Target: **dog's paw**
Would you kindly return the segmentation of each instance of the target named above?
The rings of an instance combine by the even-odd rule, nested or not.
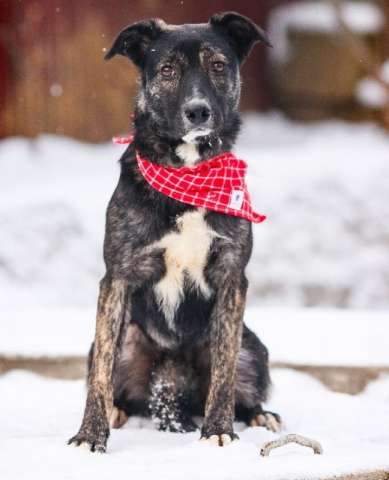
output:
[[[161,431],[165,431],[175,433],[188,433],[196,431],[198,429],[198,425],[188,416],[181,415],[179,416],[175,416],[164,418],[153,417],[153,420],[157,427]]]
[[[271,412],[265,411],[261,411],[253,416],[250,422],[250,426],[254,427],[259,426],[265,427],[267,429],[273,432],[277,432],[281,430],[282,424],[281,418],[278,414]]]
[[[173,421],[169,422],[167,426],[164,428],[159,428],[162,430],[168,431],[176,433],[188,433],[196,431],[198,429],[198,425],[189,417],[187,417],[181,416],[177,421]]]
[[[78,434],[73,437],[68,441],[68,445],[81,446],[85,447],[92,452],[104,453],[106,452],[107,442],[109,435],[109,430],[105,429],[94,432],[82,429],[81,429]]]
[[[202,435],[200,439],[201,442],[205,442],[210,444],[211,445],[219,446],[221,447],[226,446],[230,444],[234,441],[239,439],[238,435],[234,433],[224,433],[219,435],[215,434],[207,436],[206,435]]]
[[[112,412],[110,418],[110,427],[116,429],[120,429],[127,421],[129,417],[128,416],[124,411],[116,407],[113,407]]]
[[[196,431],[199,428],[197,424],[189,417],[183,417],[181,420],[181,432],[184,433],[188,433]]]

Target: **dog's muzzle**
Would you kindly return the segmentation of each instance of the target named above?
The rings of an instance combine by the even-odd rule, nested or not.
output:
[[[207,102],[200,100],[198,101],[192,101],[184,106],[184,115],[185,123],[189,124],[193,127],[198,127],[206,125],[210,122],[211,118],[211,109]]]
[[[195,141],[201,137],[207,136],[212,132],[213,122],[213,117],[211,107],[207,101],[201,99],[188,101],[183,107],[182,112],[183,121],[187,132],[183,139],[184,141],[191,142]]]

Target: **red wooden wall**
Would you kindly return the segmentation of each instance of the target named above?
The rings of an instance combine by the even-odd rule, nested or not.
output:
[[[91,140],[100,140],[125,127],[130,109],[130,99],[136,90],[136,72],[125,59],[116,59],[106,65],[102,60],[104,46],[108,48],[116,33],[126,25],[143,18],[160,17],[169,23],[190,23],[207,21],[213,13],[233,9],[252,18],[260,25],[265,26],[268,13],[273,6],[285,3],[286,0],[212,0],[114,0],[0,0],[0,136],[21,135],[33,136],[45,131],[70,135]],[[244,67],[244,88],[241,107],[252,110],[268,108],[269,104],[266,83],[264,48],[256,48]]]

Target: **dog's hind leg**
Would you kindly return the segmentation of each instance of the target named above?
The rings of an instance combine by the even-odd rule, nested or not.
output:
[[[111,428],[118,428],[122,427],[130,416],[134,415],[149,416],[150,385],[153,367],[159,360],[159,353],[137,324],[132,323],[128,326],[123,344],[115,367],[114,378],[114,407],[110,421]]]
[[[113,406],[113,369],[119,336],[124,317],[128,285],[127,280],[123,279],[104,277],[100,285],[100,289],[94,346],[88,378],[88,390],[85,410],[83,420],[78,434],[69,440],[69,444],[74,443],[75,445],[86,444],[91,451],[105,452],[109,432],[109,420]]]
[[[270,379],[268,363],[268,353],[266,348],[254,333],[244,326],[242,339],[242,343],[238,358],[237,367],[236,392],[236,407],[235,409],[236,419],[243,421],[248,425],[253,426],[262,426],[273,431],[278,431],[281,426],[281,419],[279,415],[275,413],[262,410],[262,404],[267,398],[270,385]]]

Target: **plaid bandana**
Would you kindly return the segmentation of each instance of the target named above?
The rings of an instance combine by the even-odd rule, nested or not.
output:
[[[247,168],[246,162],[237,158],[230,152],[224,153],[191,167],[184,167],[176,168],[153,163],[143,158],[136,152],[138,166],[143,176],[150,186],[159,192],[178,201],[198,207],[204,208],[228,215],[244,218],[255,223],[259,223],[265,220],[266,216],[259,214],[253,210],[245,179]],[[132,137],[114,139],[114,143],[131,143]]]

